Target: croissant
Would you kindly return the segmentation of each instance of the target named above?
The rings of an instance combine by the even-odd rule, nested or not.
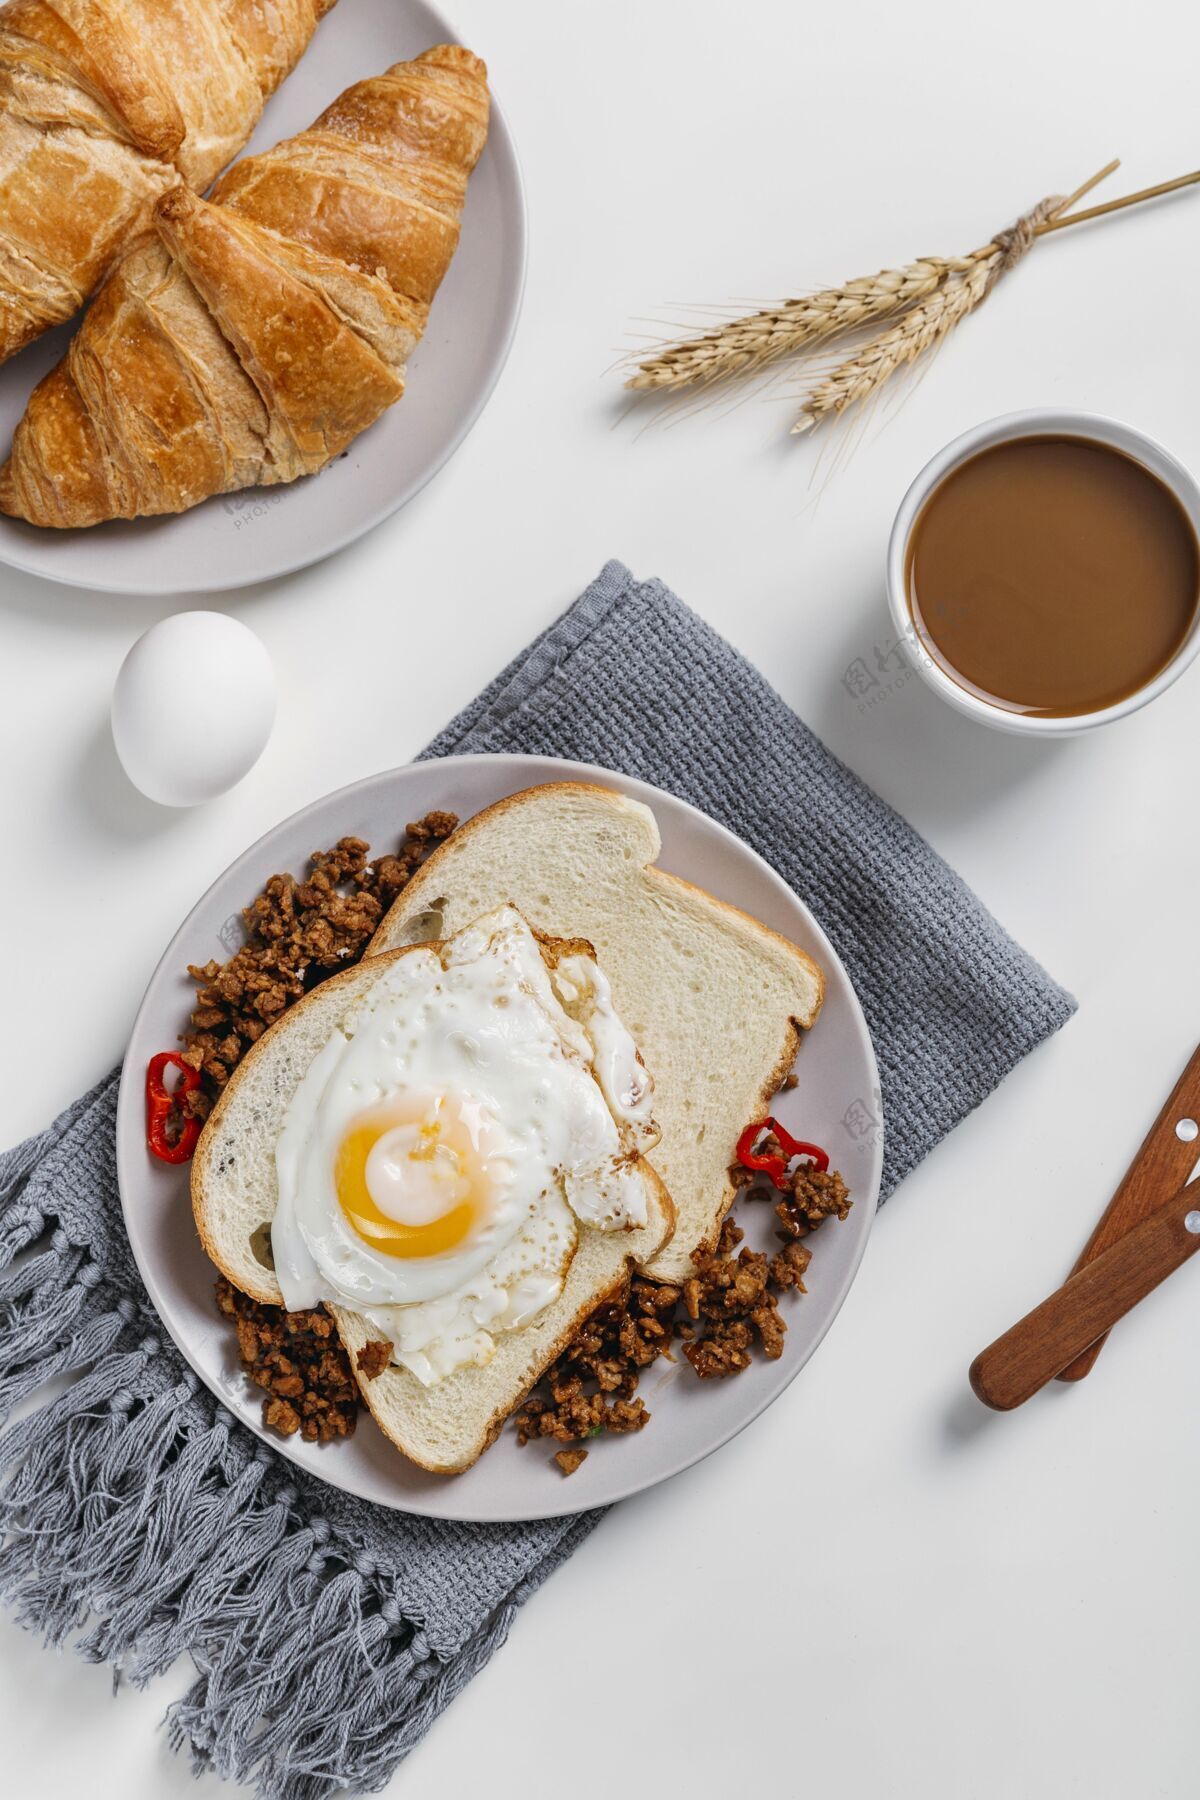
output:
[[[179,184],[155,204],[154,235],[124,258],[92,304],[63,361],[35,388],[0,476],[0,511],[59,528],[184,510],[212,495],[256,485],[285,483],[322,468],[403,393],[406,359],[424,330],[431,302],[455,252],[467,181],[485,142],[489,107],[485,64],[460,46],[440,46],[346,90],[309,130],[229,169],[207,202]]]
[[[147,227],[155,200],[181,179],[199,191],[244,147],[269,97],[303,54],[318,21],[334,0],[10,0],[0,8],[0,363],[47,328],[72,316],[123,250]]]

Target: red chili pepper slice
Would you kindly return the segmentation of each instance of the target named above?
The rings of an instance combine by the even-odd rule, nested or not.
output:
[[[775,1186],[783,1192],[790,1186],[787,1177],[788,1164],[797,1156],[807,1156],[818,1171],[828,1171],[829,1154],[815,1144],[793,1138],[775,1118],[768,1116],[748,1126],[738,1140],[736,1154],[738,1162],[748,1169],[767,1174]],[[785,1155],[756,1153],[753,1147],[760,1135],[767,1131],[772,1132]]]
[[[195,1089],[200,1084],[200,1073],[174,1052],[164,1052],[152,1057],[147,1068],[146,1085],[147,1141],[151,1154],[167,1164],[181,1164],[192,1158],[200,1133],[200,1120],[186,1116],[178,1135],[173,1139],[168,1136],[168,1124],[174,1112],[177,1098]],[[179,1071],[179,1081],[172,1091],[166,1087],[164,1077],[168,1067]]]

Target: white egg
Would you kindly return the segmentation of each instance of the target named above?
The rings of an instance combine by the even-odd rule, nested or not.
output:
[[[166,806],[189,807],[216,798],[240,781],[256,763],[269,738],[275,717],[276,693],[273,668],[265,647],[251,630],[232,617],[208,611],[192,611],[171,616],[153,626],[130,648],[117,677],[111,703],[112,734],[118,756],[132,783],[149,798]]]
[[[394,1347],[394,1358],[428,1384],[465,1365],[487,1363],[499,1332],[521,1329],[558,1296],[582,1229],[621,1230],[645,1224],[649,1197],[634,1154],[658,1141],[648,1105],[652,1085],[612,1004],[607,984],[591,959],[574,955],[560,987],[548,970],[528,924],[508,906],[485,917],[441,945],[413,949],[390,964],[318,1052],[290,1101],[276,1149],[279,1196],[272,1228],[273,1259],[285,1303],[293,1311],[327,1301],[359,1311]]]

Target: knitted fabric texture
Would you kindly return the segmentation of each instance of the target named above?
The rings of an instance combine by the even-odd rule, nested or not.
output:
[[[28,1627],[141,1685],[189,1653],[196,1675],[167,1718],[172,1742],[188,1748],[195,1765],[252,1784],[262,1800],[322,1800],[336,1793],[375,1791],[502,1640],[519,1605],[593,1528],[599,1515],[512,1525],[459,1525],[377,1509],[310,1478],[257,1441],[198,1381],[163,1332],[134,1266],[122,1226],[115,1171],[116,1076],[110,1076],[40,1135],[0,1158],[0,1418],[7,1419],[54,1377],[64,1391],[9,1423],[0,1440],[0,1594]],[[916,835],[827,752],[738,654],[657,582],[639,584],[613,562],[573,607],[502,674],[425,752],[528,751],[596,762],[645,778],[688,799],[752,842],[815,909],[847,964],[868,1015],[882,1072],[889,1188],[1024,1055],[1068,1017],[1073,1005]]]

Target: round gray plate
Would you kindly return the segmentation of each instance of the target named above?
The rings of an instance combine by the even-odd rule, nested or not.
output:
[[[405,396],[321,474],[284,486],[219,496],[182,515],[102,525],[79,531],[44,530],[0,516],[0,562],[61,582],[110,591],[163,594],[236,588],[307,566],[358,538],[410,499],[450,457],[477,419],[504,365],[516,325],[524,279],[526,230],[522,183],[511,136],[499,107],[493,104],[488,143],[469,186],[461,244],[432,309],[429,328],[409,362]],[[269,105],[248,148],[259,151],[304,128],[349,84],[459,35],[441,14],[423,0],[342,0],[321,24],[305,56]],[[5,453],[33,386],[66,351],[75,326],[70,324],[47,335],[0,368],[0,447]]]
[[[201,1249],[191,1218],[187,1171],[158,1164],[145,1149],[143,1082],[148,1058],[176,1043],[192,1002],[186,964],[226,958],[238,941],[238,914],[274,871],[302,872],[308,855],[349,833],[363,837],[379,852],[393,847],[404,823],[438,807],[469,817],[493,802],[542,781],[568,779],[595,780],[646,802],[655,812],[663,842],[660,865],[748,912],[813,954],[827,974],[825,1006],[799,1058],[800,1086],[777,1102],[780,1118],[798,1135],[826,1146],[851,1187],[854,1204],[846,1222],[828,1224],[814,1239],[807,1297],[784,1296],[788,1330],[782,1358],[757,1362],[733,1380],[700,1383],[685,1363],[652,1367],[641,1389],[653,1416],[640,1435],[596,1440],[582,1469],[565,1481],[550,1460],[552,1445],[518,1446],[510,1428],[469,1471],[452,1479],[430,1475],[404,1460],[364,1411],[354,1439],[322,1447],[266,1436],[274,1448],[324,1480],[379,1504],[442,1518],[497,1521],[552,1516],[613,1502],[678,1473],[725,1443],[778,1396],[807,1361],[840,1309],[860,1262],[876,1209],[882,1157],[877,1070],[866,1024],[846,973],[818,923],[771,868],[732,834],[683,802],[631,779],[582,765],[533,756],[468,756],[412,765],[368,779],[322,799],[278,826],[238,859],[200,900],[168,947],[150,983],[133,1028],[121,1089],[117,1133],[118,1170],[124,1216],[135,1257],[154,1304],[183,1354],[218,1397],[261,1437],[261,1395],[240,1372],[233,1334],[212,1303],[214,1271]],[[767,1205],[742,1208],[750,1242],[769,1240],[774,1211]]]

